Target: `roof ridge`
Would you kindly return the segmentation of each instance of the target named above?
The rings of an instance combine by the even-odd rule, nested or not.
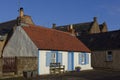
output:
[[[86,24],[94,22],[95,21],[89,21],[91,22],[87,22],[77,23],[73,23],[72,25],[84,24]],[[66,25],[55,26],[58,27],[63,27],[61,26],[65,27],[71,25],[69,24],[64,24]]]
[[[86,23],[91,23],[95,21],[90,21],[90,22],[82,22],[82,23],[77,23],[75,24],[76,25],[76,24],[86,24]],[[74,25],[74,24],[73,24]]]
[[[36,25],[32,25],[32,26],[30,25],[28,26],[31,26],[27,28],[33,28],[31,27],[34,26],[34,28],[41,28],[45,29],[50,30],[61,33],[66,33],[64,34],[71,35],[72,37],[71,33],[66,32],[54,29],[42,26]]]
[[[0,23],[1,24],[8,23],[9,22],[17,20],[15,19],[7,21]]]

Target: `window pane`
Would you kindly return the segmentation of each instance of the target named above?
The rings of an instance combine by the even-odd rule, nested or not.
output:
[[[85,56],[86,55],[82,54],[82,64],[86,63],[85,62]]]
[[[112,61],[113,56],[111,51],[108,51],[107,54],[107,61]]]
[[[86,53],[80,53],[79,56],[79,64],[83,65],[86,64]]]
[[[51,57],[51,61],[52,63],[56,63],[56,54],[54,53],[52,53]]]

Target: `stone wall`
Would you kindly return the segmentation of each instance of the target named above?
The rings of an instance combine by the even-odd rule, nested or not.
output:
[[[105,22],[102,24],[103,28],[102,27],[101,32],[108,32],[108,29],[106,23]]]
[[[112,68],[115,70],[120,71],[120,50],[116,50],[114,51],[113,52],[113,59]]]
[[[91,57],[91,63],[93,64],[91,64],[93,68],[104,68],[105,66],[105,52],[103,51],[95,51],[97,52],[92,52]]]
[[[96,51],[92,52],[92,58],[91,63],[92,61],[92,67],[95,69],[106,69],[111,70],[120,71],[120,50],[109,50],[112,51],[113,56],[113,60],[111,61],[106,61],[106,51]]]
[[[22,75],[23,73],[23,71],[27,71],[36,70],[38,69],[38,61],[37,57],[17,57],[17,62],[16,60],[17,64],[16,62],[17,68],[17,73],[16,71],[17,75]]]
[[[100,31],[99,24],[95,21],[92,26],[89,33],[91,34],[94,33],[100,33]]]
[[[2,76],[2,67],[3,63],[2,62],[2,58],[0,58],[0,76]]]
[[[0,57],[2,57],[1,54],[2,56],[2,51],[6,41],[7,37],[7,35],[5,35],[4,37],[3,35],[3,40],[0,40]]]

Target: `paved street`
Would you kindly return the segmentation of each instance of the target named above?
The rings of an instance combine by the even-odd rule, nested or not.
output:
[[[40,76],[39,79],[44,80],[120,80],[120,72],[114,71],[107,71],[93,70],[89,70],[91,71],[87,71],[75,72],[71,72],[60,75],[45,76]]]
[[[40,76],[36,78],[28,79],[21,77],[18,78],[4,79],[1,80],[120,80],[120,72],[114,71],[106,71],[94,70],[90,70],[88,71],[74,72],[68,72],[64,74],[54,75],[49,75],[45,76],[44,74],[44,76]]]

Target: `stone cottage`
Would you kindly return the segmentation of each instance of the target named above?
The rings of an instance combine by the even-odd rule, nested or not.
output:
[[[8,56],[10,57],[5,57],[3,56],[3,52],[5,47],[9,41],[15,30],[17,26],[22,25],[24,25],[29,24],[34,25],[34,24],[30,16],[26,15],[24,15],[24,13],[23,8],[20,8],[19,13],[20,13],[18,17],[17,18],[6,22],[0,23],[0,75],[2,75],[2,73],[14,72],[15,74],[19,74],[21,71],[23,69],[28,70],[26,69],[36,70],[37,68],[37,58],[33,56],[31,57],[23,56],[25,57],[17,57],[13,56],[15,57],[12,57]],[[27,67],[28,66],[32,66],[31,67]],[[14,43],[13,48],[15,45]],[[27,66],[25,67],[23,66]]]
[[[18,18],[14,20],[3,23],[0,24],[1,30],[2,31],[0,39],[1,41],[1,56],[0,60],[1,68],[0,66],[1,72],[1,73],[8,72],[13,72],[16,74],[20,75],[24,72],[23,71],[37,70],[39,74],[39,75],[48,74],[50,73],[49,69],[50,63],[60,63],[60,64],[65,66],[65,70],[68,71],[72,71],[74,70],[76,66],[80,66],[82,70],[92,69],[91,64],[91,51],[79,40],[73,35],[70,34],[65,32],[60,31],[53,29],[45,28],[40,26],[36,26],[33,22],[30,16],[26,15],[24,15],[23,8],[20,8],[20,14]]]
[[[114,70],[119,71],[120,69],[120,61],[119,63],[120,57],[120,41],[119,43],[120,39],[120,30],[115,30],[117,31],[113,31],[102,33],[88,35],[82,36],[77,37],[86,45],[86,46],[92,50],[92,54],[91,58],[92,62],[92,67],[95,69],[101,69]]]
[[[3,51],[3,57],[7,57],[12,56],[10,57],[18,56],[23,57],[21,56],[34,57],[32,56],[37,57],[38,61],[38,71],[40,75],[45,74],[49,74],[50,63],[57,63],[59,62],[60,64],[65,66],[65,70],[67,71],[71,71],[75,70],[76,65],[77,66],[81,66],[82,71],[83,70],[92,69],[91,64],[91,54],[89,49],[80,41],[74,36],[68,33],[52,29],[50,29],[38,26],[29,25],[27,26],[20,26],[16,27],[16,28],[11,38],[5,47]]]

